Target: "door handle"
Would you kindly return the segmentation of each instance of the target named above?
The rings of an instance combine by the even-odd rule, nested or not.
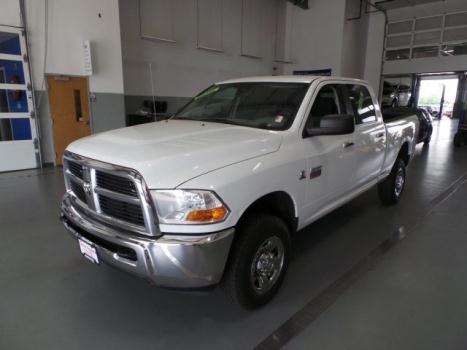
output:
[[[383,138],[385,135],[385,133],[383,132],[376,134],[376,138]]]
[[[348,148],[353,146],[355,145],[354,142],[347,142],[343,143],[342,147],[344,148]]]
[[[78,123],[82,124],[89,125],[89,120],[85,120],[84,118],[79,118],[78,121]]]

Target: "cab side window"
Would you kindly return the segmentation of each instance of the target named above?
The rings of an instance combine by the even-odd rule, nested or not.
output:
[[[307,127],[319,128],[321,120],[324,116],[329,115],[336,114],[340,114],[343,109],[342,107],[340,95],[340,88],[336,85],[328,84],[330,85],[326,85],[320,89],[313,103],[307,122]]]
[[[368,90],[365,86],[361,85],[347,85],[348,93],[348,98],[350,102],[351,107],[355,116],[355,121],[357,125],[362,124],[374,122],[377,120],[374,104],[370,94]]]

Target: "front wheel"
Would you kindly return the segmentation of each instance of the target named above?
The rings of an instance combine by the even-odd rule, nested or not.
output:
[[[378,186],[378,191],[380,199],[384,205],[392,205],[397,204],[402,194],[405,187],[406,179],[406,165],[404,161],[400,158],[398,158],[395,163],[391,172],[387,178],[382,182]]]
[[[424,142],[425,145],[428,145],[431,141],[431,133],[428,135],[427,135],[423,142]]]
[[[246,309],[255,309],[269,302],[275,295],[279,289],[284,277],[287,267],[290,248],[290,237],[288,228],[282,220],[274,216],[263,214],[258,214],[247,219],[238,229],[236,237],[221,286],[231,299]]]

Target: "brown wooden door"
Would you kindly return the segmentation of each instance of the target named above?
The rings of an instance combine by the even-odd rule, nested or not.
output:
[[[88,83],[86,78],[59,76],[47,76],[48,88],[48,93],[53,125],[53,132],[56,157],[56,164],[61,165],[63,154],[67,146],[73,141],[91,134],[90,125],[90,115],[88,95]]]

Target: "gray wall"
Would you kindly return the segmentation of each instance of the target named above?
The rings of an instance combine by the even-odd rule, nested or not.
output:
[[[91,93],[91,103],[90,103],[92,123],[92,129],[93,133],[96,133],[114,129],[124,127],[125,125],[125,100],[123,94],[113,93]]]
[[[53,139],[52,123],[51,118],[48,96],[47,91],[35,90],[35,96],[38,119],[39,134],[40,146],[41,146],[42,162],[44,164],[49,164],[55,162],[55,153]]]
[[[144,101],[152,101],[152,96],[145,96],[125,95],[125,106],[126,114],[133,114],[139,109],[143,106]],[[156,101],[166,101],[168,106],[167,110],[167,114],[174,114],[179,108],[183,107],[186,103],[190,101],[190,97],[176,97],[160,96],[156,96]]]
[[[360,19],[344,20],[343,43],[341,59],[341,75],[348,77],[363,79],[364,75],[367,43],[367,36],[369,20],[368,19],[369,15],[362,10]],[[346,0],[346,16],[351,17],[350,15],[357,13],[360,8],[360,2]]]

